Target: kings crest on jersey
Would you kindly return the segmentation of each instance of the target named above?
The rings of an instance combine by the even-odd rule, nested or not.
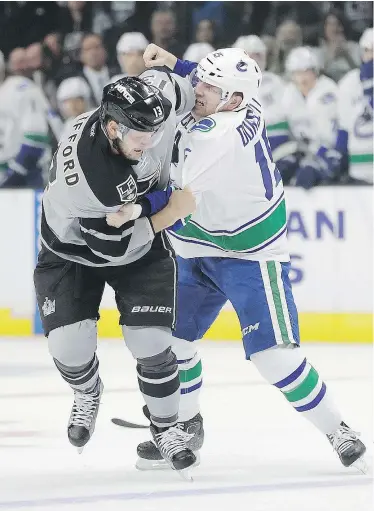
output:
[[[114,232],[105,222],[105,213],[116,212],[121,205],[136,202],[137,198],[157,186],[160,175],[160,165],[154,159],[145,157],[135,166],[133,162],[113,153],[99,122],[99,109],[77,117],[61,140],[52,161],[50,169],[49,184],[43,197],[43,202],[41,236],[43,244],[52,251],[64,258],[89,265],[100,266],[126,264],[140,257],[150,248],[153,236],[151,227],[147,218],[126,224],[126,228],[123,233]],[[117,238],[120,233],[121,243],[113,244]],[[136,169],[144,167],[144,172],[139,171],[139,181]]]
[[[50,181],[43,198],[41,237],[42,242],[49,250],[66,259],[91,266],[111,266],[128,264],[141,258],[151,247],[155,235],[148,218],[144,217],[128,222],[118,229],[108,226],[104,216],[110,212],[117,212],[120,206],[127,203],[134,202],[141,196],[155,189],[164,189],[169,181],[170,163],[177,115],[182,115],[191,109],[194,103],[193,89],[188,81],[181,78],[171,79],[166,73],[152,70],[141,74],[142,79],[146,77],[171,101],[173,108],[169,116],[166,120],[162,138],[156,146],[144,151],[139,163],[127,160],[121,155],[114,155],[99,123],[99,110],[88,112],[76,118],[63,136],[51,164]]]
[[[125,204],[134,202],[136,200],[137,196],[137,187],[136,182],[133,176],[131,175],[123,182],[116,186],[117,189],[120,196],[120,201]]]

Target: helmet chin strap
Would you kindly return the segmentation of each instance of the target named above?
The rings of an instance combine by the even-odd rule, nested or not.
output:
[[[229,91],[223,91],[222,89],[221,97],[221,101],[216,108],[215,113],[218,113],[223,106],[228,102],[230,98],[230,94]]]
[[[232,96],[229,91],[224,92],[222,90],[221,101],[216,108],[215,113],[217,113],[222,110],[221,109],[221,108],[228,103]],[[242,100],[241,103],[234,109],[231,111],[237,111],[242,109],[246,106],[241,104],[244,102]]]

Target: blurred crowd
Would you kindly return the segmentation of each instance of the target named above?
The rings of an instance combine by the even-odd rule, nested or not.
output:
[[[67,2],[0,2],[0,186],[12,187],[25,186],[38,188],[43,186],[50,160],[66,122],[78,115],[99,105],[103,86],[123,76],[140,74],[144,69],[142,53],[150,41],[182,58],[197,62],[214,49],[231,46],[243,47],[256,60],[280,90],[291,80],[290,70],[287,66],[291,52],[298,48],[307,46],[315,61],[313,68],[317,78],[321,72],[335,83],[338,95],[339,85],[347,74],[361,69],[363,61],[362,35],[373,23],[372,2],[198,2],[142,2],[122,1],[94,2],[75,1]],[[369,107],[365,109],[366,121],[372,124],[372,73],[367,66],[361,83],[371,81],[366,93]],[[349,162],[339,159],[339,172],[333,172],[331,183],[349,182]],[[373,179],[365,175],[356,180],[359,184],[371,183]],[[285,171],[285,182],[293,185],[292,176],[288,179]]]

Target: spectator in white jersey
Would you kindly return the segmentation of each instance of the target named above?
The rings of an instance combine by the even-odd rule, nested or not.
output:
[[[149,43],[143,34],[139,32],[130,32],[122,35],[118,41],[117,46],[116,44],[117,59],[121,69],[121,74],[116,75],[110,80],[114,82],[126,76],[137,76],[145,71],[145,67],[143,57],[144,52]]]
[[[293,50],[289,55],[286,61],[286,71],[291,81],[285,88],[282,100],[282,106],[290,137],[295,143],[294,154],[290,151],[288,157],[288,167],[287,172],[292,184],[308,189],[319,184],[332,182],[339,177],[341,168],[342,154],[334,149],[338,129],[337,96],[337,86],[332,79],[320,74],[319,63],[313,50],[307,47],[301,47]],[[277,150],[283,150],[282,145]]]
[[[284,146],[282,152],[276,150],[279,146],[283,145],[289,140],[287,128],[282,107],[282,100],[285,84],[281,77],[271,72],[265,70],[267,66],[267,48],[264,42],[256,35],[240,36],[233,45],[234,48],[240,48],[246,51],[250,57],[256,61],[262,72],[262,80],[259,92],[259,98],[261,103],[264,108],[265,118],[269,141],[273,152],[273,157],[282,172],[281,167],[282,163],[280,161],[284,155]]]
[[[9,75],[0,86],[0,188],[27,187],[39,188],[43,186],[43,169],[42,160],[49,148],[49,141],[48,126],[44,100],[41,90],[33,81],[25,76],[27,72],[26,59],[26,53],[24,49],[19,48],[12,51],[10,57]]]
[[[351,184],[373,184],[373,27],[365,30],[359,42],[361,50],[361,66],[347,73],[338,84],[339,92],[338,108],[339,112],[339,129],[336,148],[346,156],[349,162],[349,174],[344,178]]]

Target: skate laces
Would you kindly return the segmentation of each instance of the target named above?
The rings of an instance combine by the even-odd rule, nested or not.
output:
[[[175,454],[187,448],[185,442],[186,435],[191,436],[180,429],[179,424],[176,426],[174,426],[161,433],[156,433],[155,437],[156,436],[159,449],[165,452],[167,456],[171,458]]]
[[[347,426],[340,426],[334,433],[328,436],[332,444],[333,449],[339,453],[342,454],[353,445],[360,435],[360,433],[353,430]]]
[[[186,442],[193,438],[194,437],[194,433],[188,433],[188,432],[184,430],[184,423],[177,423],[175,427],[176,428],[180,431],[181,436],[183,437]]]
[[[97,408],[100,398],[100,393],[93,394],[89,393],[75,392],[74,404],[73,407],[70,420],[70,425],[83,426],[89,429],[91,424],[92,419]]]

